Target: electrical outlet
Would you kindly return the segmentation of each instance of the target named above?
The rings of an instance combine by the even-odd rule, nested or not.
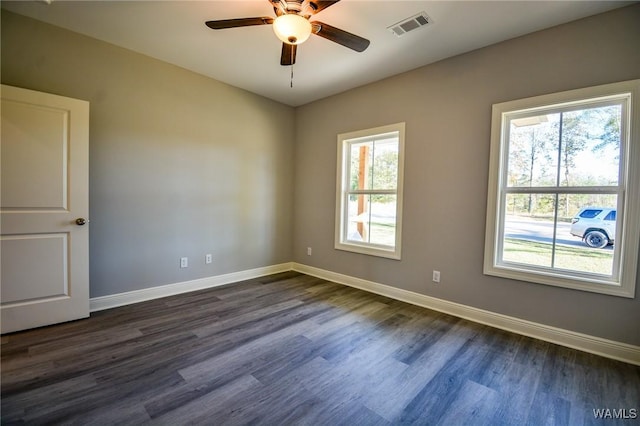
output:
[[[188,258],[186,257],[181,257],[180,260],[180,268],[187,268],[188,266]]]
[[[212,255],[210,254],[206,254],[205,257],[205,263],[207,264],[211,264],[212,262]]]
[[[310,256],[312,255],[312,247],[307,247],[307,255]]]
[[[434,270],[432,276],[432,281],[436,283],[439,283],[440,281],[440,271]]]

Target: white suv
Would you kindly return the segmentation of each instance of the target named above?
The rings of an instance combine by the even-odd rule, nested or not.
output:
[[[603,207],[587,207],[580,210],[580,212],[572,219],[570,233],[575,236],[582,238],[585,243],[590,247],[595,248],[603,248],[614,243],[616,231],[616,209]]]

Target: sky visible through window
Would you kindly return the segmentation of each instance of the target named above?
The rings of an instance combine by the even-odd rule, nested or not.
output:
[[[588,186],[617,184],[619,168],[620,117],[621,113],[620,105],[584,109],[562,113],[563,125],[561,130],[560,123],[561,114],[557,113],[511,120],[509,155],[509,186],[553,186],[557,183],[562,186]],[[558,182],[558,159],[561,167]],[[560,147],[560,131],[562,131],[562,146]]]

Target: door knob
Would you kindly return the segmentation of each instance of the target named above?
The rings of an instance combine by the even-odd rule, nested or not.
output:
[[[75,223],[80,226],[84,225],[89,222],[89,221],[84,218],[80,218],[76,219]]]

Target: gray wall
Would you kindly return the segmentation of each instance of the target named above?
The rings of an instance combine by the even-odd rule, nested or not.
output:
[[[304,106],[296,109],[296,121],[294,261],[495,312],[640,346],[640,298],[633,300],[486,276],[482,274],[490,137],[491,106],[495,103],[554,92],[624,80],[640,78],[640,4],[515,39],[459,56]],[[337,133],[406,121],[406,153],[402,261],[397,261],[334,250],[335,193]],[[431,283],[433,269],[442,271],[442,283]],[[305,255],[308,246],[314,248],[312,257]]]
[[[2,10],[1,83],[87,100],[90,104],[90,276],[92,297],[112,294],[281,263],[291,261],[294,109],[154,59]],[[178,268],[180,256],[189,256],[190,266],[186,270]],[[213,254],[213,264],[204,265],[205,253]]]
[[[20,16],[2,11],[2,82],[91,101],[91,293],[94,297],[291,261],[298,262],[521,318],[640,346],[640,301],[483,276],[482,272],[491,110],[492,103],[604,83],[640,78],[640,6],[636,5],[495,45],[297,108],[293,109],[156,60]],[[407,122],[403,251],[403,260],[396,261],[333,250],[337,134],[402,121]],[[190,256],[191,267],[183,271],[177,267],[179,256]],[[442,282],[436,286],[429,281],[433,268],[442,271]],[[202,257],[209,252],[215,256],[211,267],[203,265]],[[313,247],[313,257],[305,256],[307,246]]]

